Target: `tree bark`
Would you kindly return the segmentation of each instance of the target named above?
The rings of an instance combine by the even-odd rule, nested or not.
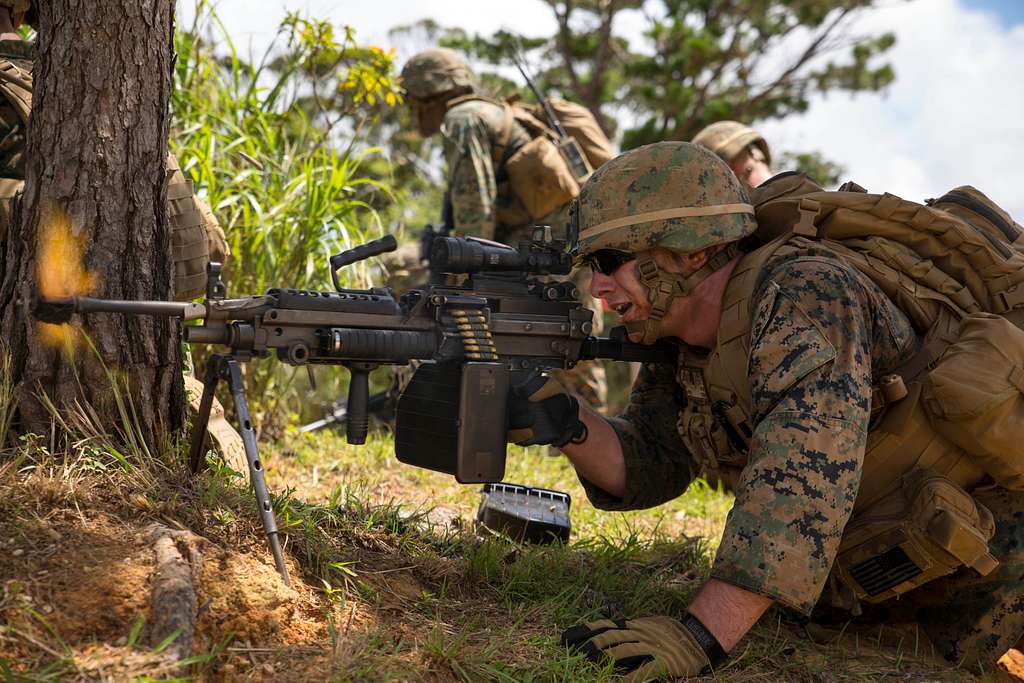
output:
[[[96,282],[88,294],[114,299],[168,299],[173,275],[164,185],[173,51],[173,0],[50,0],[37,3],[39,20],[32,115],[28,133],[25,190],[7,246],[0,296],[0,333],[11,349],[21,428],[46,434],[52,418],[35,395],[43,390],[59,409],[77,400],[90,404],[104,426],[123,425],[108,373],[124,373],[132,389],[122,397],[133,405],[139,436],[152,446],[184,421],[178,323],[160,319],[104,314],[87,315],[82,324],[90,343],[77,343],[72,353],[44,344],[43,334],[28,312],[37,291],[41,272],[64,268],[76,258],[41,258],[39,246],[52,227],[64,222],[73,237],[67,243],[80,246],[82,264]]]

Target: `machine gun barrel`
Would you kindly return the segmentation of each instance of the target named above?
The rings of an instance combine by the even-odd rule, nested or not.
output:
[[[397,400],[396,456],[402,462],[453,474],[462,483],[494,482],[503,479],[508,388],[526,374],[574,367],[579,360],[598,358],[674,364],[678,351],[670,345],[646,346],[629,342],[623,331],[608,338],[590,337],[592,313],[581,305],[571,282],[552,281],[545,276],[569,273],[572,263],[564,240],[551,240],[550,228],[540,228],[516,249],[484,241],[453,237],[436,237],[431,248],[431,265],[448,273],[469,275],[458,283],[434,284],[396,296],[389,288],[347,289],[341,287],[336,269],[396,248],[392,235],[333,256],[329,259],[336,292],[275,288],[258,295],[227,299],[218,264],[208,264],[207,299],[202,303],[108,300],[85,297],[34,300],[33,315],[46,323],[67,323],[75,313],[113,313],[197,320],[202,324],[183,327],[185,342],[222,345],[227,349],[209,356],[190,452],[191,469],[197,473],[204,463],[206,429],[218,382],[227,381],[233,398],[260,513],[278,570],[287,582],[287,573],[246,398],[240,363],[276,354],[278,360],[294,366],[341,365],[351,372],[345,415],[349,444],[366,441],[370,403],[368,374],[377,367],[424,360]]]
[[[187,320],[201,319],[206,316],[207,310],[205,305],[201,304],[180,302],[109,300],[86,297],[71,297],[58,299],[38,299],[35,303],[34,314],[38,319],[54,324],[60,324],[68,322],[73,314],[95,313],[100,312],[149,315],[159,317],[172,317]]]

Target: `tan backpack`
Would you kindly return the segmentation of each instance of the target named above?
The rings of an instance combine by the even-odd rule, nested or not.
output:
[[[754,248],[736,267],[724,296],[717,344],[704,373],[707,392],[735,434],[752,435],[749,387],[746,376],[754,289],[768,260],[818,243],[869,277],[906,314],[923,340],[922,348],[898,373],[881,378],[872,398],[872,424],[868,436],[861,483],[852,519],[845,530],[834,570],[856,599],[879,603],[967,565],[986,575],[999,563],[987,550],[994,528],[990,513],[967,492],[987,476],[1006,489],[1024,490],[1024,274],[1024,256],[1019,249],[1021,228],[980,191],[965,185],[923,205],[886,194],[870,194],[851,182],[834,192],[824,191],[801,174],[782,174],[751,192],[759,227],[752,239]],[[851,605],[840,590],[831,600],[838,606]]]
[[[505,121],[496,138],[495,164],[504,163],[512,191],[522,202],[531,220],[543,219],[565,205],[579,194],[580,185],[587,178],[576,178],[561,149],[559,137],[547,123],[541,106],[527,107],[517,102],[500,102],[475,94],[454,99],[448,106],[471,100],[487,101],[504,107],[506,112]],[[577,142],[592,170],[615,156],[610,142],[591,113],[580,105],[553,98],[550,102],[567,134]],[[505,158],[505,152],[511,137],[514,123],[519,123],[531,139]]]
[[[612,144],[589,109],[579,104],[558,98],[551,97],[547,100],[565,131],[579,143],[592,169],[595,170],[615,156]],[[518,105],[514,108],[529,113],[530,119],[539,123],[544,130],[551,131],[542,106],[538,104],[528,108]],[[527,122],[520,120],[525,126]]]
[[[912,383],[920,384],[921,399],[933,428],[968,454],[1002,487],[1024,490],[1024,308],[1024,254],[1018,249],[1021,230],[999,206],[973,187],[961,187],[923,205],[888,194],[870,194],[851,182],[834,192],[824,191],[801,174],[785,174],[752,191],[759,228],[753,238],[764,245],[745,258],[723,305],[723,321],[738,321],[720,327],[721,367],[745,368],[749,346],[749,307],[756,276],[766,262],[780,251],[819,242],[867,276],[905,312],[924,341],[922,350],[888,384],[875,388],[874,408],[904,397]],[[749,415],[749,402],[741,410]],[[729,384],[740,385],[736,377]]]

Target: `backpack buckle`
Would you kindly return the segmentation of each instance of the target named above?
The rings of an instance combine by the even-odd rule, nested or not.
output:
[[[997,294],[996,302],[1002,306],[1002,311],[995,311],[1001,314],[1015,309],[1024,305],[1024,286],[1019,285],[1015,285]]]
[[[804,237],[815,238],[818,236],[818,229],[813,220],[819,215],[821,207],[819,202],[809,198],[801,198],[798,204],[799,219],[793,228],[793,233]]]

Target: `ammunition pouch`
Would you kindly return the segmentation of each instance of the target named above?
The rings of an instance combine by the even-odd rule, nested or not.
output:
[[[575,198],[579,193],[579,185],[572,171],[559,148],[546,135],[539,135],[520,147],[506,162],[506,169],[512,191],[523,203],[531,219],[538,219],[546,216]]]
[[[834,569],[842,583],[851,588],[860,601],[878,603],[907,592],[965,566],[972,568],[981,575],[988,575],[999,563],[989,552],[988,543],[994,534],[995,526],[991,512],[949,479],[925,468],[918,468],[903,476],[898,487],[856,515],[845,529]]]
[[[988,313],[976,313],[963,319],[958,341],[947,348],[934,367],[924,378],[923,404],[934,429],[973,458],[977,464],[1001,486],[1011,490],[1024,490],[1024,332],[1004,317]]]

